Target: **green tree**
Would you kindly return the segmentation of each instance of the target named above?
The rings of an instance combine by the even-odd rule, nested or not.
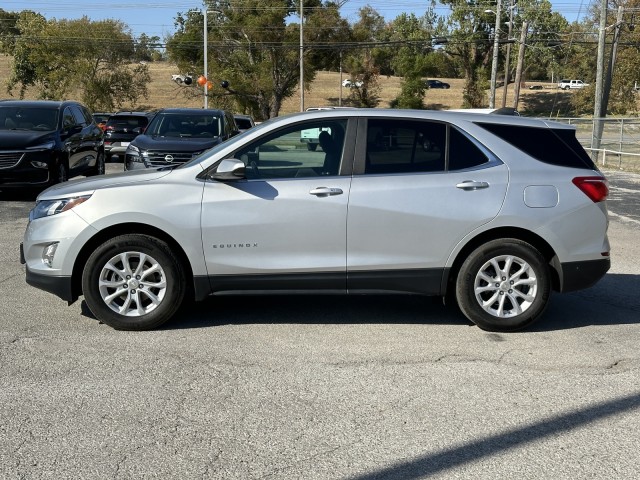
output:
[[[389,64],[394,75],[403,76],[403,81],[401,87],[401,92],[394,103],[400,108],[423,108],[423,100],[426,89],[423,77],[437,72],[437,66],[431,45],[431,40],[435,18],[432,9],[420,19],[413,14],[401,14],[389,24],[387,30],[390,34],[388,38],[391,48],[394,53]]]
[[[15,37],[19,35],[19,31],[16,25],[19,15],[17,12],[7,12],[0,8],[0,53],[9,53],[14,43]]]
[[[253,0],[211,0],[206,2],[208,14],[208,60],[209,79],[216,87],[210,95],[212,104],[223,105],[230,103],[229,92],[238,110],[251,113],[259,119],[266,119],[278,115],[284,99],[293,95],[299,83],[299,24],[287,21],[297,15],[297,3],[291,0],[266,0],[258,3]],[[326,55],[313,47],[313,43],[327,45],[335,36],[344,35],[346,25],[341,23],[336,4],[323,4],[317,0],[305,2],[305,36],[305,41],[311,43],[305,50],[304,75],[306,88],[312,82],[318,63],[327,63]],[[167,49],[169,56],[183,72],[203,72],[203,42],[204,20],[202,12],[192,10],[178,16],[176,20],[177,31],[167,43]],[[228,81],[230,86],[226,93],[217,87],[223,80]]]
[[[158,46],[160,43],[160,36],[149,36],[144,33],[141,33],[134,45],[134,59],[137,61],[154,61],[162,57],[162,53],[158,50]]]
[[[640,82],[640,53],[637,46],[640,41],[640,33],[634,24],[640,9],[640,0],[621,0],[615,3],[615,8],[609,8],[606,21],[607,29],[605,56],[605,77],[608,70],[608,64],[611,54],[613,38],[617,20],[617,7],[621,5],[624,9],[622,22],[619,26],[619,41],[616,61],[612,72],[607,113],[622,115],[632,113],[637,113],[637,98],[638,94],[634,89],[635,82]],[[575,43],[565,47],[568,52],[567,61],[562,70],[562,74],[572,78],[578,78],[583,79],[591,84],[589,88],[584,89],[571,96],[571,101],[575,114],[593,114],[595,93],[597,49],[595,41],[596,36],[591,33],[598,31],[600,19],[600,9],[592,9],[591,15],[581,24],[572,26],[573,30],[582,33],[578,38],[582,39],[587,38],[592,40],[588,43]],[[583,32],[591,32],[589,36]]]
[[[373,108],[379,104],[379,85],[378,80],[380,73],[381,56],[385,53],[376,44],[384,41],[386,24],[384,19],[379,13],[369,6],[365,6],[359,10],[359,20],[352,26],[352,35],[353,41],[361,44],[358,49],[350,50],[344,62],[352,80],[362,82],[360,87],[351,89],[348,101],[355,106]]]
[[[42,99],[63,99],[75,91],[79,91],[83,101],[92,109],[112,110],[126,103],[134,104],[142,96],[147,96],[147,84],[150,80],[147,67],[143,65],[129,65],[134,53],[132,36],[126,32],[124,24],[111,20],[93,22],[85,17],[79,20],[46,20],[43,16],[27,11],[20,13],[16,26],[19,33],[9,52],[13,57],[12,70],[7,86],[9,94],[16,87],[20,87],[20,97],[23,99],[27,86],[35,86]]]

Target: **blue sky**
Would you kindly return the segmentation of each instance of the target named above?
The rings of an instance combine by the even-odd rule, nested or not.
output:
[[[156,35],[162,38],[174,31],[173,22],[177,12],[186,11],[191,8],[202,8],[202,0],[131,0],[127,2],[122,0],[31,0],[27,3],[23,0],[3,0],[0,7],[7,11],[19,11],[26,8],[39,12],[48,18],[79,18],[85,15],[93,20],[112,18],[121,20],[129,26],[135,35],[142,33],[152,36]],[[426,2],[403,0],[349,0],[342,8],[342,15],[351,21],[357,19],[357,11],[364,5],[370,5],[386,18],[393,19],[401,12],[424,14]],[[560,12],[571,22],[582,17],[587,13],[589,4],[593,0],[551,0],[555,10]],[[435,10],[443,15],[449,8],[440,7]]]

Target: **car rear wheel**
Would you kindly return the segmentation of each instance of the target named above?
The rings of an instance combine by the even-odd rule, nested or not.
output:
[[[541,316],[547,306],[551,289],[549,268],[540,252],[527,243],[516,239],[502,239],[489,242],[473,251],[461,266],[456,285],[456,298],[460,308],[467,318],[484,330],[493,331],[515,331],[529,326]]]
[[[82,288],[88,306],[95,316],[104,323],[118,330],[146,330],[158,327],[170,319],[175,313],[184,299],[186,287],[186,281],[180,262],[166,243],[154,237],[136,234],[117,236],[107,241],[97,248],[87,261],[82,276]]]

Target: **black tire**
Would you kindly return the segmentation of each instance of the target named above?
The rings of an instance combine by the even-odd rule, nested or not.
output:
[[[318,146],[318,144],[316,143],[307,143],[307,149],[310,151],[316,151]]]
[[[82,276],[82,287],[86,302],[93,314],[102,322],[118,330],[147,330],[155,328],[167,322],[176,312],[184,300],[186,288],[186,279],[180,262],[166,243],[154,237],[138,234],[129,234],[116,237],[105,242],[97,248],[89,258],[84,268]]]
[[[488,242],[471,253],[461,266],[456,282],[456,301],[465,316],[483,330],[504,332],[520,330],[531,325],[542,315],[547,306],[551,291],[551,284],[549,267],[544,258],[534,247],[523,241],[515,239],[501,239]]]
[[[100,150],[97,154],[96,160],[96,164],[87,174],[87,176],[104,175],[105,173],[105,157],[104,152]]]
[[[65,161],[60,161],[55,164],[54,168],[51,175],[51,184],[57,184],[62,183],[68,181],[69,177],[69,170],[67,165]]]

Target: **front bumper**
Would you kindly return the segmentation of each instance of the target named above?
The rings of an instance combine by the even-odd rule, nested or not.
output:
[[[26,270],[26,283],[32,286],[53,294],[66,301],[70,304],[76,301],[78,297],[73,294],[72,281],[71,276],[52,276],[44,275],[31,271],[27,265]]]

